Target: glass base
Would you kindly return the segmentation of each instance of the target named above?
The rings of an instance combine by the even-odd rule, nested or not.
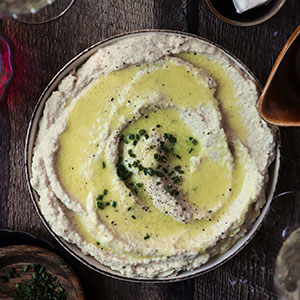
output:
[[[277,196],[275,201],[285,202],[286,206],[286,209],[277,210],[282,214],[280,218],[285,225],[281,233],[281,237],[284,242],[276,259],[274,279],[274,284],[277,294],[278,300],[300,300],[300,226],[300,221],[299,214],[295,213],[300,211],[300,192],[288,192]],[[277,223],[281,221],[276,220]]]
[[[67,12],[70,7],[71,7],[75,0],[56,0],[50,5],[48,5],[43,8],[39,10],[35,13],[23,15],[13,15],[13,18],[18,21],[22,23],[29,24],[37,25],[40,24],[44,24],[57,19],[59,18]]]

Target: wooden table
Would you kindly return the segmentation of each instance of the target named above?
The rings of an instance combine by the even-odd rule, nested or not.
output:
[[[50,23],[36,26],[23,24],[7,19],[1,21],[3,31],[11,41],[13,47],[15,67],[15,77],[10,87],[7,100],[0,105],[0,228],[4,228],[28,232],[52,242],[55,246],[59,247],[42,223],[32,204],[26,184],[24,168],[24,148],[26,131],[34,106],[46,85],[61,67],[77,54],[89,46],[105,38],[124,32],[138,29],[151,28],[170,29],[190,32],[206,38],[222,46],[244,62],[262,83],[265,83],[272,66],[283,44],[300,22],[300,0],[288,0],[279,13],[267,22],[257,26],[245,28],[236,27],[223,23],[212,14],[207,7],[204,0],[174,0],[170,1],[154,0],[76,0],[75,4],[62,18]],[[300,220],[300,200],[293,196],[274,200],[270,214],[259,232],[247,247],[231,260],[217,269],[197,278],[171,284],[140,284],[123,282],[100,275],[72,260],[84,285],[88,299],[203,299],[276,299],[273,285],[274,261],[282,242],[281,233],[284,228]],[[281,130],[282,146],[281,170],[276,193],[300,189],[300,133],[298,128],[285,128]]]

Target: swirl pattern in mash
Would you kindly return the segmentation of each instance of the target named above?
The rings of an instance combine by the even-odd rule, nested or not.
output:
[[[258,94],[255,84],[222,51],[207,43],[190,37],[161,33],[149,33],[126,38],[100,49],[76,72],[66,77],[48,100],[42,117],[34,151],[31,183],[40,195],[40,208],[53,230],[69,242],[73,243],[105,265],[129,277],[166,277],[182,271],[194,269],[207,262],[209,258],[227,250],[246,232],[259,213],[265,199],[264,193],[268,175],[268,167],[274,157],[275,134],[259,117],[255,106]]]

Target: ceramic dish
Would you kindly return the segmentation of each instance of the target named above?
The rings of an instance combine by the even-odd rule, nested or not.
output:
[[[221,1],[217,0],[206,0],[206,2],[211,11],[221,20],[232,25],[245,27],[246,26],[250,26],[257,25],[266,21],[275,15],[281,8],[284,4],[286,0],[271,0],[265,5],[260,6],[247,11],[241,14],[237,13],[233,4],[232,0],[225,0]]]
[[[189,278],[205,273],[219,266],[238,253],[251,239],[257,231],[262,223],[268,211],[273,195],[278,176],[279,162],[279,148],[276,149],[276,158],[269,170],[270,179],[266,193],[266,203],[262,209],[261,213],[253,224],[251,228],[244,237],[240,238],[232,248],[221,255],[210,259],[207,263],[192,271],[183,272],[177,275],[166,278],[157,278],[153,279],[139,278],[130,278],[123,276],[100,263],[90,256],[84,255],[79,248],[72,244],[68,243],[54,233],[46,221],[41,212],[38,203],[39,197],[35,190],[30,185],[32,157],[33,148],[39,124],[39,121],[42,115],[45,103],[48,98],[64,77],[72,71],[80,66],[92,55],[100,48],[109,45],[114,42],[128,37],[128,35],[143,35],[152,32],[160,32],[168,34],[183,35],[192,37],[208,43],[214,47],[218,47],[210,42],[196,36],[178,32],[171,31],[145,30],[120,35],[100,42],[92,46],[81,53],[72,60],[64,67],[59,71],[46,88],[40,98],[36,106],[31,120],[29,126],[27,134],[25,151],[26,169],[27,182],[30,193],[35,206],[39,214],[45,225],[62,246],[80,261],[94,270],[105,275],[124,280],[136,282],[172,282]],[[233,63],[246,73],[251,79],[259,85],[258,81],[254,77],[246,67],[239,61],[223,49],[220,50],[233,61]]]
[[[5,285],[5,290],[8,292],[14,290],[16,284],[19,283],[29,282],[31,278],[32,269],[34,265],[40,265],[40,270],[45,269],[46,274],[53,276],[59,281],[64,290],[65,296],[69,299],[85,300],[85,296],[81,284],[76,274],[64,260],[52,252],[36,246],[20,245],[15,246],[11,246],[0,248],[0,269],[8,270],[14,268],[19,276],[18,278],[12,277]],[[31,270],[25,272],[24,268],[30,266]],[[57,288],[52,288],[52,292],[58,293]]]
[[[22,232],[7,230],[0,230],[0,269],[8,269],[15,267],[20,277],[13,279],[9,286],[13,289],[13,285],[19,282],[28,280],[28,276],[30,276],[31,272],[24,272],[24,266],[26,265],[39,264],[44,266],[52,274],[58,277],[65,288],[67,296],[71,298],[74,298],[84,300],[85,298],[83,289],[80,281],[73,269],[65,259],[62,254],[55,249],[51,244],[44,240],[38,238],[26,232]],[[4,288],[8,288],[6,284]]]

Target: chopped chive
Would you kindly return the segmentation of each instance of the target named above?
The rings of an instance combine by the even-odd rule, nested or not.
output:
[[[110,204],[110,202],[106,201],[105,204],[107,206],[111,205]]]
[[[143,183],[136,183],[136,186],[140,188],[143,186]]]
[[[133,142],[133,146],[136,146],[138,142],[139,141],[135,140]]]
[[[140,136],[137,134],[136,133],[135,138],[137,141],[140,140]]]
[[[167,162],[167,158],[164,156],[162,156],[161,159],[162,162],[165,163]]]
[[[102,202],[97,202],[97,207],[100,209],[104,209],[104,203]]]
[[[150,137],[148,136],[150,135],[146,134],[144,135],[145,139],[148,139]]]
[[[130,140],[134,140],[135,139],[135,135],[133,134],[129,134],[128,137]]]
[[[164,186],[163,189],[167,192],[169,192],[170,187],[168,186]]]
[[[142,129],[138,131],[140,132],[138,133],[141,135],[143,135],[147,132],[143,129]]]
[[[177,176],[173,176],[175,177],[172,177],[173,182],[176,183],[180,182],[180,178]]]
[[[171,135],[169,139],[170,142],[172,143],[176,143],[177,141],[177,139],[173,136]]]
[[[104,189],[103,194],[106,195],[108,194],[108,190],[106,189]]]
[[[189,137],[189,139],[195,146],[198,142],[198,141],[192,137]]]
[[[25,265],[23,270],[25,271],[23,272],[27,272],[29,267],[28,265]]]
[[[191,153],[193,151],[193,147],[192,149],[191,147],[188,153]]]
[[[97,241],[96,244],[99,245],[100,245],[100,242]]]
[[[130,211],[131,209],[131,207],[128,207],[127,211]]]
[[[156,175],[159,177],[164,177],[163,173],[162,173],[158,171],[156,171]]]
[[[103,199],[103,195],[101,195],[99,194],[96,198],[96,200],[102,200]]]
[[[176,157],[179,159],[181,159],[181,156],[177,154],[176,153]]]
[[[135,158],[136,156],[132,151],[132,149],[130,149],[129,148],[128,153],[130,157]]]
[[[102,168],[105,169],[106,168],[106,164],[103,160],[102,164]]]
[[[130,216],[134,219],[136,219],[136,217],[134,215]]]
[[[181,170],[181,166],[179,165],[178,165],[173,168],[177,171]]]
[[[179,191],[177,190],[172,190],[171,193],[172,196],[178,196],[179,195]]]
[[[164,138],[168,139],[170,143],[174,143],[173,144],[177,142],[176,136],[175,138],[172,134],[165,133],[163,134]]]
[[[160,185],[161,183],[162,182],[158,181],[157,180],[156,185]]]
[[[156,127],[159,128],[162,126],[159,124],[157,124]]]
[[[129,141],[127,140],[125,138],[123,142],[126,144],[129,144]]]
[[[175,172],[172,170],[168,175],[169,177],[173,175]]]
[[[150,237],[147,233],[146,236],[145,235],[144,240],[151,238]]]
[[[157,153],[154,154],[154,159],[158,160],[160,157],[161,156]]]
[[[114,207],[116,207],[117,203],[116,202],[112,200],[111,202],[111,206]]]
[[[151,168],[147,168],[149,169],[146,169],[147,174],[149,174],[151,176],[155,175],[154,174],[154,170]]]

